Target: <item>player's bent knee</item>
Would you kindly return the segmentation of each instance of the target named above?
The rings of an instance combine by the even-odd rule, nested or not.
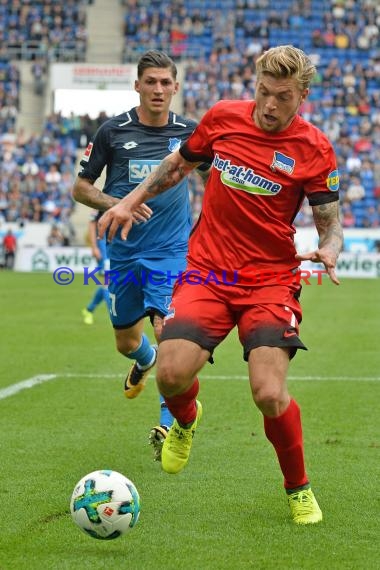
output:
[[[156,379],[159,386],[169,390],[170,390],[181,384],[181,377],[172,364],[168,362],[166,363],[164,362],[157,365],[156,375]]]
[[[282,390],[278,390],[274,389],[270,386],[266,387],[261,387],[258,389],[253,391],[253,398],[256,405],[264,414],[268,415],[272,415],[276,416],[283,407],[284,403],[284,394]],[[286,396],[286,400],[288,399]]]
[[[186,371],[172,363],[167,362],[167,364],[163,363],[157,365],[156,374],[156,379],[158,387],[161,393],[166,396],[172,396],[180,394],[186,390],[191,384],[193,380],[191,374],[187,374]]]

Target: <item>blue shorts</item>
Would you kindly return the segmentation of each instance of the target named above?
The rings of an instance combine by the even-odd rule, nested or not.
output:
[[[157,314],[163,317],[167,315],[171,299],[173,287],[179,273],[185,270],[187,259],[183,258],[142,259],[120,264],[112,261],[108,279],[108,288],[110,296],[110,316],[113,327],[117,329],[129,328],[146,316]]]

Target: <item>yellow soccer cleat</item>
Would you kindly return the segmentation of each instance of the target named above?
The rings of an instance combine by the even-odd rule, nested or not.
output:
[[[293,520],[298,525],[314,524],[322,521],[322,512],[311,489],[303,489],[305,490],[296,491],[288,495],[288,502]]]
[[[135,361],[127,376],[125,380],[124,387],[124,391],[125,395],[128,399],[132,399],[137,397],[144,388],[149,375],[150,370],[152,369],[156,362],[157,356],[157,347],[153,346],[155,353],[155,358],[152,364],[146,369],[141,369]]]
[[[197,400],[197,415],[192,425],[188,428],[181,427],[175,419],[171,427],[163,444],[161,457],[163,470],[170,474],[174,474],[180,472],[184,468],[188,461],[191,449],[193,437],[197,426],[202,416],[202,404]]]
[[[92,325],[94,322],[94,320],[93,313],[84,308],[82,311],[83,322],[88,325]]]

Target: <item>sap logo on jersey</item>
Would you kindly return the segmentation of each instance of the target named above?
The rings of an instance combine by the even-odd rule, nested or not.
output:
[[[129,160],[129,182],[134,183],[139,183],[141,182],[158,167],[161,162],[160,160]]]

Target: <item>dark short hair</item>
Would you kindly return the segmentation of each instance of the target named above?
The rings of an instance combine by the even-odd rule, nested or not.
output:
[[[177,79],[177,68],[173,60],[164,52],[156,50],[150,50],[143,54],[140,58],[137,65],[137,75],[140,80],[145,70],[146,69],[152,67],[165,69],[170,68],[173,79]]]

